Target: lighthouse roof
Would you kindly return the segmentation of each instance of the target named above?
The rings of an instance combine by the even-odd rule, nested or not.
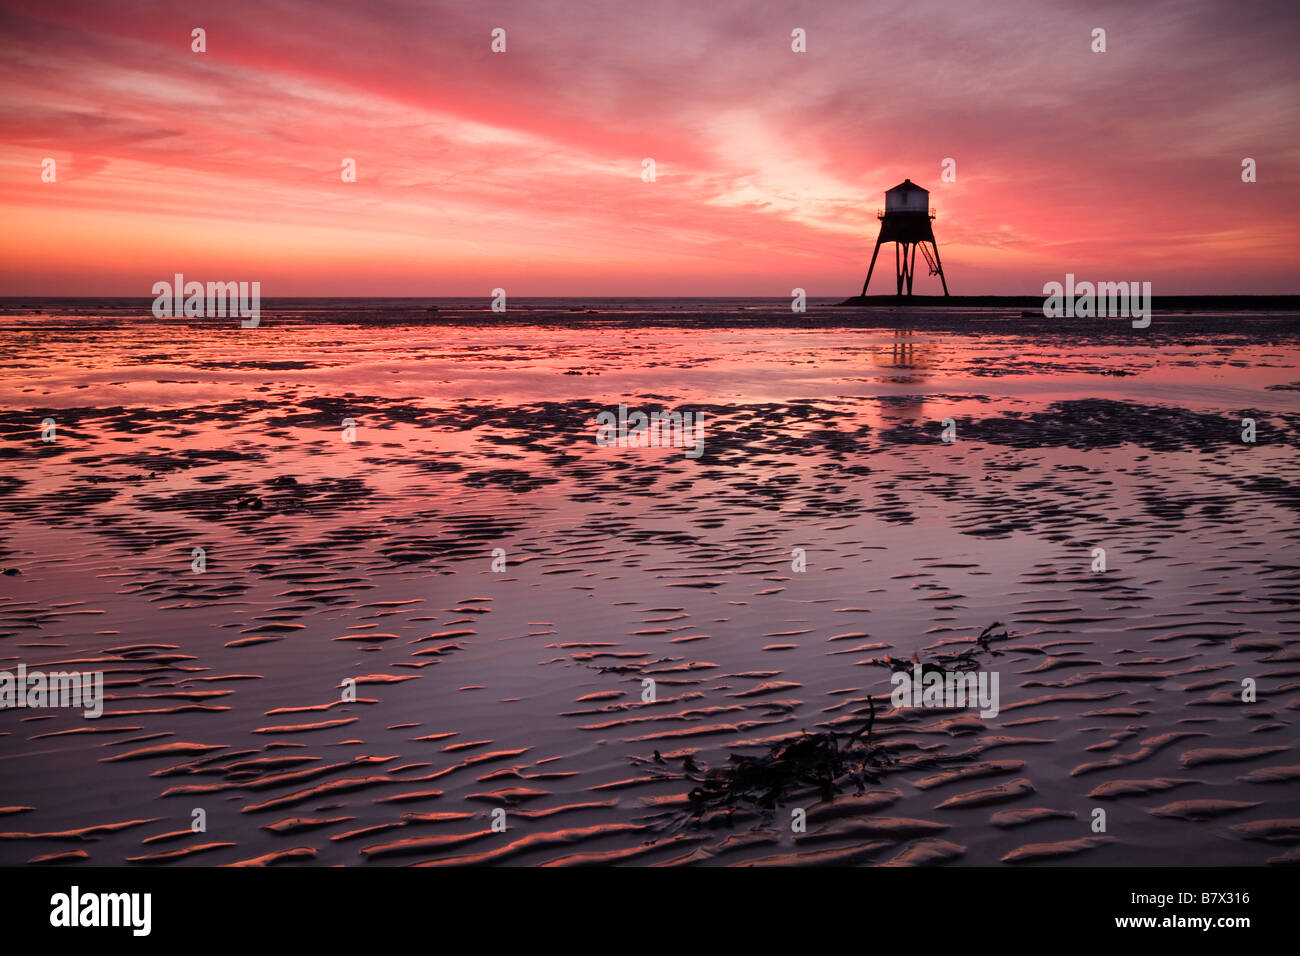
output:
[[[905,181],[886,191],[886,194],[894,193],[902,191],[917,191],[928,195],[928,191],[921,187],[911,182],[911,179],[905,179]]]

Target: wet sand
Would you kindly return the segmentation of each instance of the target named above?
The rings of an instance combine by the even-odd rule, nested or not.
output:
[[[1204,865],[1295,863],[1300,842],[1300,612],[1293,545],[1300,534],[1300,319],[1294,316],[1158,316],[1144,333],[1125,322],[1034,321],[991,310],[964,317],[815,307],[800,328],[781,310],[665,315],[539,309],[496,324],[487,313],[265,313],[257,330],[215,320],[172,323],[95,311],[0,315],[0,570],[0,669],[102,670],[107,698],[100,719],[59,710],[0,710],[0,864],[201,865],[711,864]],[[830,802],[808,785],[775,802],[695,813],[689,795],[703,775],[807,732],[858,728],[872,698],[878,715],[871,734],[892,762]],[[986,665],[1001,674],[1001,712],[892,708],[887,658],[924,660],[965,648],[993,621],[1009,632]],[[619,404],[704,412],[704,453],[597,446],[595,415]],[[1241,442],[1242,417],[1257,420],[1257,442]],[[807,810],[807,832],[791,833],[794,807]],[[1257,682],[1257,702],[1241,702],[1242,679]],[[56,420],[57,441],[39,440],[45,417]],[[1093,572],[1093,548],[1105,548],[1107,571]],[[206,571],[191,570],[193,548],[205,549]],[[642,702],[643,678],[655,680],[657,700]],[[190,830],[194,809],[205,811],[206,833]],[[948,417],[958,440],[939,440]]]

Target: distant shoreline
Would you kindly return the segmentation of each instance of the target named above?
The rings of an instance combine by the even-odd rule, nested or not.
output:
[[[789,310],[789,296],[518,296],[510,297],[508,312],[531,311],[567,313],[602,312],[651,312],[713,307],[725,310]],[[262,296],[262,307],[269,311],[349,311],[368,309],[435,313],[443,308],[456,311],[490,311],[491,296]],[[914,309],[988,308],[1042,312],[1046,295],[899,296],[895,295],[869,295],[838,300],[832,296],[807,296],[807,307]],[[1152,308],[1157,311],[1195,312],[1204,311],[1224,312],[1241,311],[1300,312],[1300,294],[1189,294],[1152,297]],[[98,309],[149,313],[154,298],[138,296],[29,296],[0,295],[0,313],[26,313],[36,310],[47,312],[65,308],[81,311]]]
[[[1046,296],[1002,296],[990,295],[968,296],[923,296],[872,295],[868,296],[854,296],[839,303],[836,307],[858,307],[903,306],[933,308],[998,307],[1041,311]],[[1300,310],[1300,295],[1174,295],[1152,297],[1152,311],[1285,311]]]
[[[1300,295],[1202,296],[1155,297],[1150,329],[1134,328],[1128,317],[1045,317],[1042,298],[1027,296],[876,296],[850,299],[808,298],[807,311],[794,312],[788,298],[753,298],[511,298],[506,312],[492,312],[489,297],[356,299],[271,297],[261,300],[261,335],[280,327],[311,325],[358,325],[379,328],[416,327],[579,330],[673,328],[687,329],[894,330],[940,334],[981,334],[1088,337],[1097,342],[1131,342],[1137,337],[1149,340],[1183,340],[1200,336],[1245,336],[1258,341],[1293,343],[1300,339]],[[153,316],[148,298],[125,297],[90,299],[0,298],[0,330],[24,330],[40,334],[97,327],[106,330],[130,326],[163,325],[200,330],[222,323],[238,334],[254,334],[237,319]]]

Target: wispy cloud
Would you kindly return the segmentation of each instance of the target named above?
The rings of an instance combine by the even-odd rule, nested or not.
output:
[[[907,176],[930,188],[949,284],[958,292],[1032,292],[1061,271],[1153,280],[1160,291],[1297,291],[1300,135],[1295,123],[1297,17],[1285,3],[1102,3],[1050,9],[1026,0],[988,8],[935,0],[883,10],[854,2],[704,4],[671,0],[652,4],[308,2],[101,5],[11,1],[0,13],[0,208],[5,220],[0,292],[144,294],[158,275],[207,272],[261,277],[267,294],[477,294],[502,285],[516,294],[786,294],[793,285],[833,296],[859,287],[883,190]],[[1259,183],[1240,182],[1243,157],[1258,160]],[[1107,29],[1107,53],[1089,51],[1092,28]],[[58,183],[39,181],[44,156],[57,160]],[[507,29],[507,53],[488,49],[493,27]],[[790,51],[792,28],[807,30],[808,53]],[[190,52],[192,28],[207,30],[207,53]],[[939,181],[941,160],[957,160],[957,182]],[[357,161],[358,182],[340,181],[343,158]],[[657,181],[641,181],[643,158],[656,159]]]

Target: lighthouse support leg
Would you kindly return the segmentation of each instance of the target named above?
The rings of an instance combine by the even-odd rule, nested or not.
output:
[[[877,257],[881,242],[879,236],[869,266],[868,275],[862,289],[862,295],[866,296],[867,290]]]
[[[916,244],[909,242],[898,242],[896,246],[897,295],[903,296],[905,286],[908,296],[912,295],[913,276]],[[901,247],[901,260],[899,254]]]
[[[945,297],[949,295],[946,285],[946,280],[943,273],[941,261],[938,251],[937,242],[932,242],[932,246],[934,250],[937,271],[942,283]]]

